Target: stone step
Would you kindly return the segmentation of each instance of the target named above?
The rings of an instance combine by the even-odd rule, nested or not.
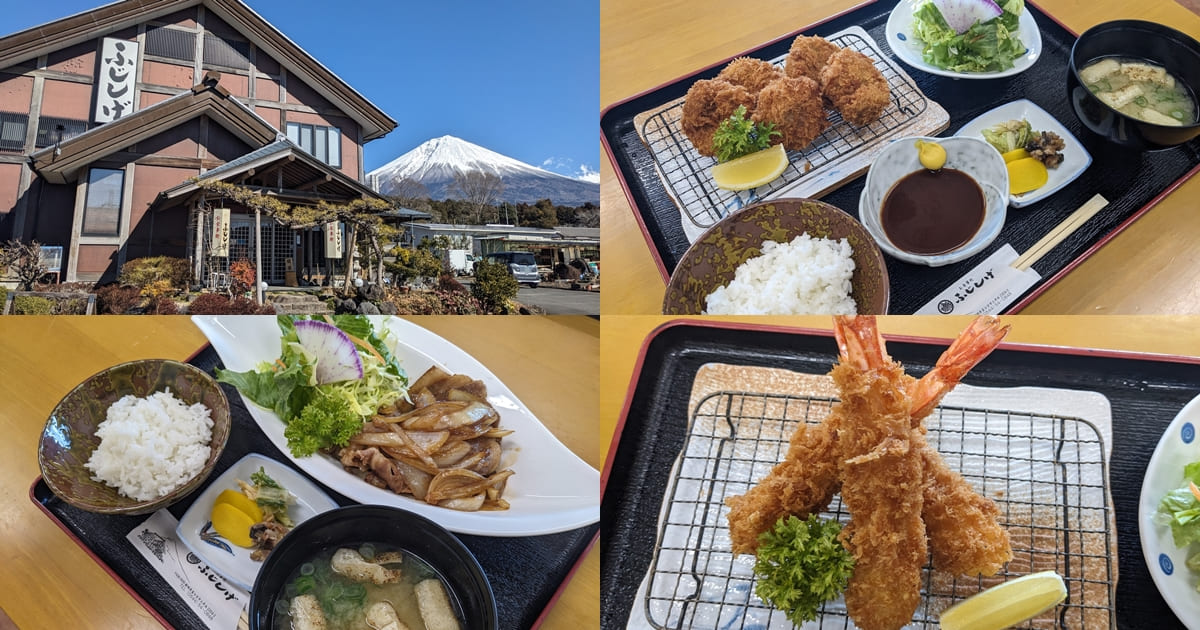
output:
[[[265,296],[266,301],[274,306],[277,314],[332,314],[332,310],[317,296],[305,293],[270,293]]]

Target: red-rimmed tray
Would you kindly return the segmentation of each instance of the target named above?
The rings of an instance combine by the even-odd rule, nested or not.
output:
[[[500,629],[513,630],[537,627],[590,546],[599,538],[599,523],[590,526],[556,534],[520,538],[510,537],[500,538],[455,534],[475,555],[489,580],[496,599]],[[38,507],[167,628],[204,628],[203,624],[177,594],[126,540],[126,534],[148,517],[93,514],[70,506],[53,494],[39,476],[30,487],[30,498]],[[295,468],[258,428],[234,389],[222,384],[230,403],[233,431],[210,480],[214,480],[226,469],[250,452],[262,453],[286,466]],[[207,346],[188,362],[211,373],[221,363],[216,351]],[[207,484],[168,509],[178,520]],[[351,505],[352,501],[333,491],[322,487],[340,505]],[[321,485],[302,471],[296,470],[300,474]]]
[[[670,472],[687,436],[691,387],[699,367],[711,363],[780,368],[810,374],[825,374],[835,359],[836,346],[830,332],[716,322],[680,320],[654,330],[642,347],[602,475],[602,519],[606,532],[601,544],[601,627],[624,628],[635,605],[637,587],[649,569],[656,542],[658,513],[670,479]],[[1116,579],[1115,627],[1142,627],[1149,618],[1163,628],[1182,628],[1156,589],[1142,557],[1137,519],[1142,476],[1161,434],[1178,412],[1200,392],[1200,359],[1095,350],[1004,344],[968,375],[964,383],[992,387],[1040,386],[1100,392],[1112,405],[1113,445],[1108,468],[1116,522],[1119,575]],[[915,376],[927,371],[945,348],[947,341],[889,336],[888,351]]]
[[[1097,192],[1110,201],[1109,206],[1033,265],[1043,279],[1008,308],[1013,313],[1022,308],[1200,169],[1200,141],[1195,140],[1174,149],[1134,155],[1109,143],[1085,130],[1071,109],[1066,92],[1067,60],[1076,35],[1033,3],[1025,3],[1040,28],[1043,42],[1042,54],[1032,68],[1013,77],[968,82],[937,76],[904,66],[924,95],[942,106],[950,115],[949,136],[970,120],[1002,103],[1027,98],[1046,110],[1076,136],[1093,158],[1093,163],[1078,179],[1048,198],[1023,209],[1010,209],[1004,229],[990,247],[968,260],[934,269],[887,258],[891,290],[890,313],[913,313],[1005,243],[1022,253]],[[634,120],[640,114],[682,97],[695,80],[714,77],[728,59],[608,107],[601,115],[601,141],[665,281],[689,245],[681,224],[681,213],[659,177],[653,156],[642,140]],[[898,65],[884,37],[884,26],[896,2],[883,0],[863,5],[738,55],[771,60],[786,52],[796,34],[828,35],[855,25],[863,27],[885,53]],[[856,216],[863,180],[860,176],[822,199]]]

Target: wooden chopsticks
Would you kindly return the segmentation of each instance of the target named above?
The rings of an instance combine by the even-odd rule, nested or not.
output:
[[[1027,270],[1042,257],[1056,246],[1102,209],[1108,205],[1108,201],[1100,194],[1096,194],[1086,203],[1070,215],[1014,261],[1010,266],[1022,271]]]

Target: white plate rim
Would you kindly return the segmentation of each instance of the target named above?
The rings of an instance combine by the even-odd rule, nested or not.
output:
[[[1075,170],[1052,185],[1048,183],[1037,190],[1019,195],[1010,195],[1010,206],[1016,208],[1026,207],[1056,193],[1071,183],[1090,167],[1093,158],[1080,141],[1056,118],[1044,109],[1029,99],[1019,99],[998,106],[981,114],[964,124],[955,132],[954,136],[964,136],[986,126],[984,122],[1011,120],[1019,117],[1028,119],[1029,116],[1005,112],[1036,112],[1042,119],[1052,122],[1051,129],[1037,129],[1041,131],[1052,131],[1059,135],[1067,144],[1065,151],[1077,152],[1082,155],[1083,163],[1075,166]],[[1050,174],[1068,173],[1060,170],[1066,163],[1057,169],[1052,169]]]
[[[1184,594],[1177,593],[1180,582],[1162,574],[1159,565],[1159,555],[1167,555],[1177,571],[1188,571],[1183,561],[1186,557],[1186,550],[1175,548],[1168,527],[1154,524],[1153,516],[1164,492],[1179,486],[1182,481],[1182,468],[1176,473],[1178,481],[1166,488],[1160,482],[1168,476],[1165,461],[1175,455],[1174,437],[1182,433],[1184,425],[1191,423],[1193,428],[1195,455],[1190,457],[1189,461],[1200,460],[1200,434],[1197,430],[1200,425],[1200,396],[1196,396],[1184,406],[1164,431],[1151,457],[1144,476],[1139,498],[1138,521],[1139,538],[1147,568],[1160,594],[1181,622],[1191,630],[1200,630],[1200,595],[1188,584],[1183,585]]]
[[[251,452],[242,457],[208,485],[179,520],[176,527],[176,536],[189,550],[235,586],[250,592],[257,577],[257,571],[247,581],[219,556],[195,538],[193,530],[197,522],[204,523],[210,519],[198,512],[206,506],[211,506],[217,494],[226,489],[237,489],[231,476],[245,464],[260,465],[267,469],[270,475],[296,497],[297,501],[314,513],[294,520],[298,524],[321,513],[338,508],[338,504],[316,485],[295,470],[261,453]],[[213,557],[220,559],[214,563]]]
[[[926,63],[910,42],[898,39],[897,34],[902,31],[901,22],[907,19],[904,30],[911,32],[912,11],[916,4],[926,0],[908,0],[898,3],[889,16],[885,29],[885,38],[894,55],[908,65],[916,69],[940,76],[968,79],[991,79],[1009,77],[1020,73],[1031,67],[1040,56],[1042,45],[1041,31],[1027,6],[1019,17],[1019,36],[1026,47],[1026,53],[1015,59],[1013,67],[999,72],[973,73],[953,72]]]
[[[504,511],[462,512],[430,505],[422,501],[371,486],[342,469],[332,458],[320,455],[302,458],[294,457],[287,448],[282,425],[275,414],[242,397],[252,417],[271,441],[295,465],[323,485],[358,503],[390,505],[424,515],[452,532],[484,536],[513,537],[549,534],[585,527],[599,521],[599,472],[563,445],[496,375],[472,356],[445,339],[408,320],[393,316],[368,316],[376,326],[386,325],[399,343],[398,356],[407,352],[452,372],[466,373],[488,384],[489,400],[501,412],[501,425],[516,429],[513,435],[505,439],[505,454],[520,450],[519,459],[554,464],[555,474],[522,473],[520,460],[512,466],[516,474],[510,479],[505,497],[513,507]],[[258,360],[270,360],[278,356],[278,328],[275,316],[219,316],[199,315],[191,317],[230,369],[240,370],[251,369]],[[236,338],[230,330],[243,331],[252,326],[259,336],[241,341],[261,346],[269,341],[270,350],[257,349],[271,355],[260,359],[247,356],[241,347],[236,354],[225,344]],[[521,494],[531,481],[535,490],[546,486],[559,490],[562,483],[572,483],[569,494]],[[523,498],[533,506],[563,504],[562,508],[523,511]],[[413,380],[428,366],[402,365]],[[537,444],[546,447],[527,456],[523,444]]]

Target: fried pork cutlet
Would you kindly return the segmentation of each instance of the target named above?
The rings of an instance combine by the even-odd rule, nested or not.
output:
[[[758,59],[746,57],[741,57],[733,60],[718,74],[716,78],[745,88],[755,95],[773,81],[784,76],[783,70],[769,62]]]
[[[755,108],[755,96],[745,88],[722,80],[698,80],[689,90],[685,98],[682,114],[681,125],[684,133],[699,153],[706,156],[714,156],[716,152],[713,143],[713,137],[721,122],[730,117],[736,110],[738,106],[746,106],[748,117]]]
[[[842,49],[830,56],[827,64],[820,72],[820,85],[822,93],[841,114],[844,119],[856,125],[864,126],[878,119],[891,101],[888,83],[869,57],[850,49]]]
[[[806,77],[793,78],[783,77],[771,83],[759,93],[755,111],[751,118],[754,122],[774,123],[781,134],[782,143],[787,150],[799,150],[808,146],[828,125],[827,117],[819,87],[816,82]]]
[[[785,69],[787,76],[795,78],[806,77],[815,81],[819,81],[820,72],[826,64],[830,56],[842,48],[819,36],[801,36],[794,38],[785,63]]]

